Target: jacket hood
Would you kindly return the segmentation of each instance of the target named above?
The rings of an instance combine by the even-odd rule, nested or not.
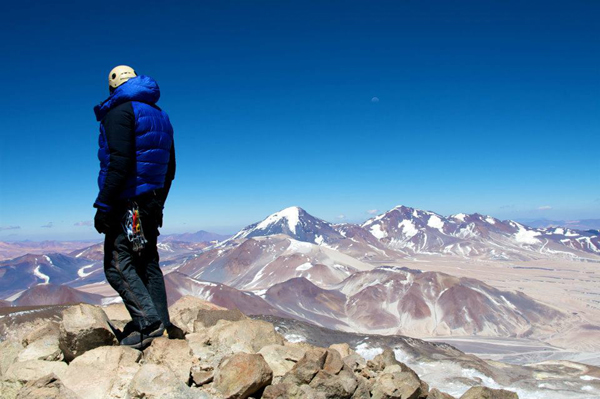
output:
[[[158,84],[152,77],[141,75],[130,79],[115,89],[113,93],[102,103],[94,107],[94,111],[96,116],[97,121],[101,121],[104,117],[112,108],[128,101],[137,101],[149,104],[154,104],[160,99],[160,90]]]

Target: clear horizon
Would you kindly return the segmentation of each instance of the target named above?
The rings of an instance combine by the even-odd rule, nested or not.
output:
[[[103,5],[74,2],[55,4],[16,3],[3,10],[1,32],[8,38],[0,46],[7,59],[0,66],[4,78],[0,138],[0,240],[102,239],[91,226],[99,161],[96,157],[98,126],[91,108],[107,97],[107,73],[116,64],[127,64],[157,80],[163,93],[158,104],[168,112],[174,125],[178,170],[166,207],[163,234],[202,231],[229,234],[293,204],[328,222],[361,222],[372,216],[369,211],[385,211],[401,204],[442,214],[481,213],[504,219],[600,219],[600,161],[597,156],[600,145],[600,47],[599,2],[510,1],[499,3],[468,1],[452,4],[445,2],[263,2],[256,4],[210,1],[183,6],[147,2],[132,13],[116,13]]]

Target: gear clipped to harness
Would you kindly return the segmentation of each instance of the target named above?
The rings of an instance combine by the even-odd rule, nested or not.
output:
[[[123,226],[125,231],[127,235],[128,240],[132,243],[133,250],[138,253],[143,250],[147,242],[143,232],[140,216],[139,208],[136,202],[132,202],[126,214],[125,214]]]

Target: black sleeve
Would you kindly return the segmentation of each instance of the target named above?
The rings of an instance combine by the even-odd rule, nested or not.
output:
[[[169,162],[164,184],[162,191],[162,196],[161,200],[164,207],[171,185],[173,179],[174,180],[176,168],[175,148],[174,141],[171,147]]]
[[[126,181],[130,175],[135,165],[135,116],[131,102],[127,102],[116,107],[109,112],[102,121],[109,151],[109,163],[106,178],[94,206],[100,208],[110,209],[118,199],[124,187]]]

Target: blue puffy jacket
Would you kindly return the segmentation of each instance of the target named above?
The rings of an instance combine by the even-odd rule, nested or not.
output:
[[[98,177],[99,193],[94,206],[108,211],[120,201],[140,195],[167,186],[167,193],[175,172],[175,159],[172,127],[167,114],[156,105],[161,93],[155,79],[142,75],[129,80],[120,86],[102,103],[94,108],[97,120],[101,122],[100,128],[98,157],[100,161],[100,172]]]

